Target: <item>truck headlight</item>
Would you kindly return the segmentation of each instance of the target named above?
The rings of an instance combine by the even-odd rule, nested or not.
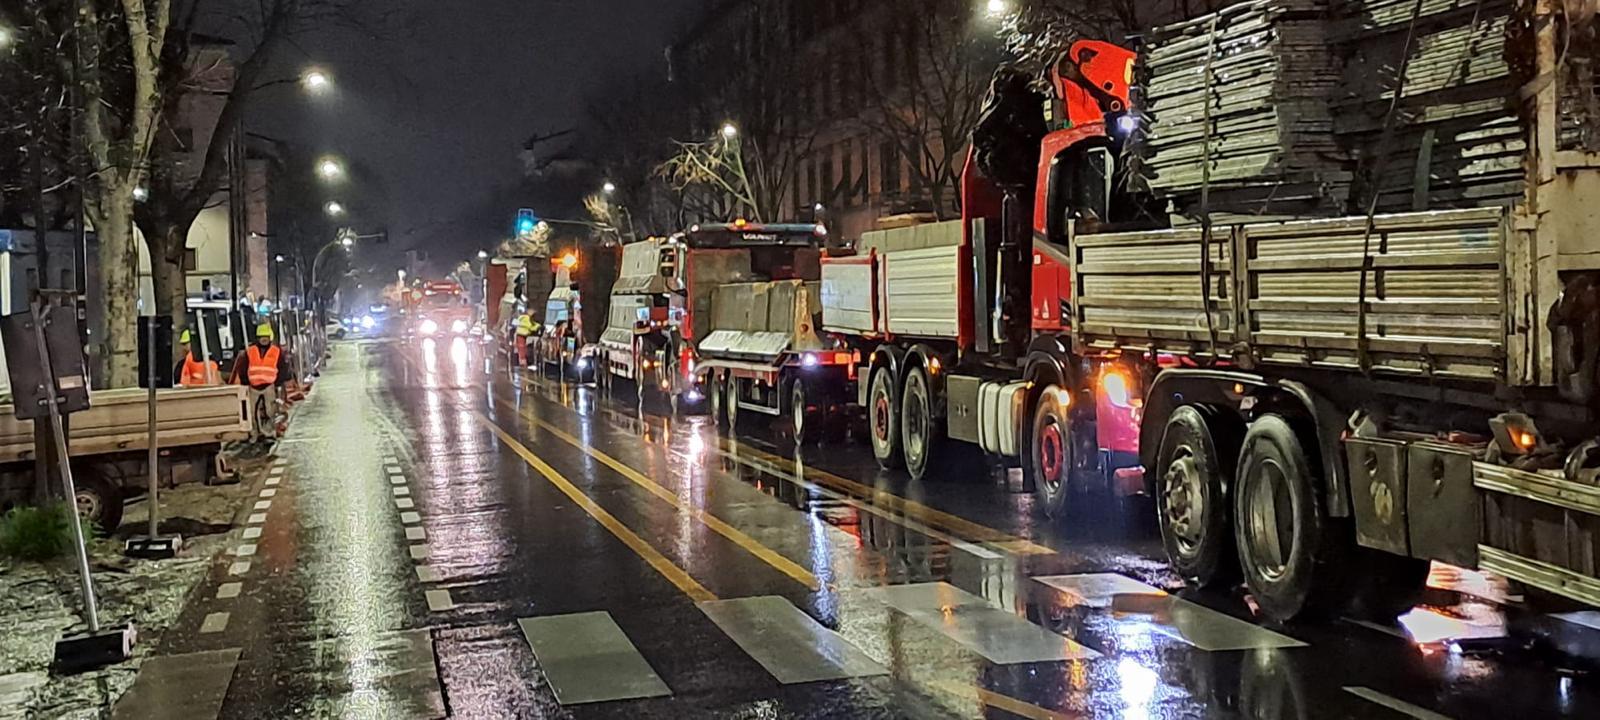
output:
[[[451,327],[451,332],[457,334],[465,333],[468,328],[468,324],[463,320],[458,319],[453,321]]]
[[[434,335],[438,330],[438,324],[431,319],[425,319],[420,322],[419,329],[420,333],[424,335]]]

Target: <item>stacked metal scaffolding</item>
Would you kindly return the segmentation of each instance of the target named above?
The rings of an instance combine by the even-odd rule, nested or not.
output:
[[[1294,216],[1336,213],[1343,208],[1351,178],[1346,155],[1336,142],[1330,103],[1340,80],[1328,35],[1327,8],[1323,0],[1254,0],[1154,31],[1144,62],[1149,77],[1143,102],[1152,119],[1146,154],[1151,186],[1170,198],[1175,221],[1198,216],[1203,194],[1207,211],[1217,220],[1229,215]]]
[[[1417,0],[1345,0],[1336,6],[1340,25],[1335,35],[1344,69],[1336,102],[1335,129],[1341,146],[1349,148],[1359,170],[1358,206],[1364,210],[1374,182],[1380,192],[1378,210],[1389,211],[1458,208],[1511,203],[1521,196],[1525,139],[1511,102],[1517,92],[1504,55],[1506,24],[1513,5],[1507,0],[1421,0],[1419,13]],[[1402,93],[1385,140],[1384,126],[1397,86]],[[1409,34],[1411,38],[1403,84],[1395,83]]]

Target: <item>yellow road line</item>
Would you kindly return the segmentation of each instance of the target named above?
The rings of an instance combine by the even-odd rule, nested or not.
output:
[[[1015,555],[1038,555],[1057,554],[1053,549],[958,516],[935,509],[877,488],[870,487],[823,470],[806,467],[803,474],[806,478],[845,494],[864,500],[933,528],[943,529],[966,541],[986,543],[1001,551]],[[718,443],[725,453],[743,453],[752,455],[780,469],[793,464],[793,460],[766,453],[740,441],[719,436]],[[530,384],[537,386],[537,380],[523,378]],[[646,425],[650,424],[648,419],[641,419]]]
[[[929,683],[950,694],[974,701],[983,706],[998,709],[1029,720],[1081,720],[1082,716],[1053,711],[1016,698],[976,686],[970,686],[946,680]]]
[[[814,591],[821,589],[822,584],[811,572],[699,507],[687,504],[673,492],[641,473],[604,452],[588,445],[537,416],[521,413],[524,417],[542,429],[592,457],[640,487],[704,524],[709,528],[765,562],[774,568]],[[514,406],[496,399],[506,409],[517,410]]]
[[[688,574],[583,493],[567,479],[482,413],[475,410],[474,414],[481,424],[494,433],[502,443],[514,451],[588,514],[694,601],[699,602],[717,600],[717,596],[701,585]]]
[[[861,498],[933,527],[946,529],[955,535],[971,541],[987,542],[1010,553],[1028,555],[1055,554],[1055,550],[899,496],[825,471],[807,466],[803,468],[805,477],[844,493]],[[719,442],[730,452],[748,454],[781,468],[794,462],[760,450],[733,439],[719,438]]]

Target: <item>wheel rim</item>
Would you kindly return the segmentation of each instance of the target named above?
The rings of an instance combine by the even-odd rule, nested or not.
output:
[[[1204,480],[1190,448],[1186,446],[1178,448],[1178,454],[1169,465],[1163,477],[1163,493],[1167,516],[1167,523],[1182,553],[1189,554],[1203,541],[1203,518],[1205,510],[1205,497],[1201,484]]]
[[[910,465],[915,465],[922,459],[925,443],[926,421],[920,378],[913,374],[906,384],[905,407],[910,410],[902,420],[905,426],[905,443],[904,451]]]
[[[1053,494],[1059,490],[1062,484],[1065,464],[1064,456],[1065,443],[1058,423],[1054,417],[1050,417],[1041,432],[1038,444],[1040,451],[1039,464],[1041,479],[1049,492]]]
[[[1254,482],[1249,482],[1245,503],[1248,513],[1246,523],[1248,544],[1252,561],[1260,574],[1268,580],[1277,581],[1286,574],[1294,545],[1294,519],[1289,492],[1288,475],[1276,460],[1266,459],[1257,467]]]
[[[803,435],[805,428],[805,417],[807,412],[805,395],[803,387],[797,382],[794,386],[791,397],[793,430],[797,437]]]
[[[886,446],[890,439],[890,414],[891,410],[887,391],[880,385],[875,392],[872,405],[872,423],[874,440]]]
[[[101,516],[102,506],[100,498],[93,493],[80,491],[75,494],[75,503],[80,516],[87,519],[96,520]]]

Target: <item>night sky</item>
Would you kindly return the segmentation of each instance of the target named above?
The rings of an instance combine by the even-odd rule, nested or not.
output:
[[[707,0],[421,0],[392,4],[405,10],[378,38],[362,38],[347,31],[329,31],[302,38],[284,70],[292,73],[310,61],[328,69],[338,85],[330,96],[307,99],[279,89],[264,98],[251,120],[251,130],[349,158],[364,188],[346,190],[355,220],[387,223],[397,250],[411,246],[464,256],[483,242],[451,230],[495,189],[515,181],[521,172],[520,147],[530,135],[572,127],[581,121],[584,98],[620,75],[645,71],[665,73],[664,47]],[[515,208],[506,208],[508,229]]]

